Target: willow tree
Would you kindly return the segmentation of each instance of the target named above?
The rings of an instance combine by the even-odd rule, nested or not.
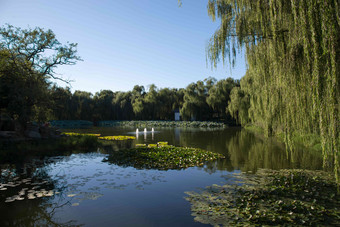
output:
[[[227,111],[226,110],[230,97],[231,91],[234,87],[239,86],[239,81],[233,79],[229,77],[230,78],[220,80],[213,85],[209,90],[207,99],[207,104],[211,107],[214,112],[214,114],[217,114],[217,118],[226,120],[229,116],[229,112]]]
[[[205,81],[197,81],[196,83],[192,83],[188,85],[184,91],[183,102],[184,100],[183,105],[181,109],[180,110],[181,116],[186,120],[204,120],[209,119],[209,114],[212,113],[212,112],[206,100],[209,92],[209,88],[210,88],[214,85],[210,84],[210,83],[209,79]]]
[[[241,88],[250,98],[250,103],[248,111],[249,123],[263,127],[267,136],[283,132],[287,146],[292,149],[292,137],[294,133],[305,134],[318,134],[321,138],[324,161],[324,167],[334,164],[336,177],[339,181],[339,117],[340,87],[339,83],[340,51],[340,5],[339,0],[209,0],[208,7],[208,12],[213,20],[220,20],[220,26],[210,39],[207,54],[213,66],[216,66],[220,59],[233,63],[236,58],[237,50],[241,47],[246,49],[246,55],[248,63],[248,72],[241,82]]]

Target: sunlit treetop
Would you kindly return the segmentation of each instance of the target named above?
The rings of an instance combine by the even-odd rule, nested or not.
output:
[[[13,64],[17,66],[20,64],[17,61],[21,60],[21,65],[26,65],[25,69],[26,73],[38,73],[47,78],[57,79],[62,81],[69,82],[61,77],[57,76],[53,70],[59,65],[73,65],[82,59],[77,54],[77,43],[68,43],[64,45],[59,42],[52,30],[45,30],[41,28],[27,29],[16,28],[11,25],[0,27],[0,49],[7,51]]]

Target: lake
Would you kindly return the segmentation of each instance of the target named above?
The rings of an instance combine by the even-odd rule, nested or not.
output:
[[[322,169],[322,157],[318,152],[306,151],[300,148],[293,152],[287,152],[283,144],[274,139],[268,139],[239,128],[214,129],[162,128],[155,128],[153,133],[149,127],[145,134],[141,128],[136,140],[124,141],[115,141],[101,149],[88,153],[70,152],[70,156],[59,156],[42,159],[29,158],[23,163],[7,163],[0,166],[1,173],[0,184],[0,226],[78,226],[82,225],[89,226],[208,226],[195,221],[191,213],[191,203],[185,200],[187,191],[197,191],[211,185],[233,183],[237,180],[234,175],[243,172],[256,172],[258,168],[280,169],[287,168]],[[170,145],[200,148],[222,154],[227,158],[220,160],[206,163],[203,167],[193,167],[182,170],[167,170],[137,169],[127,166],[119,166],[105,161],[115,150],[133,147],[137,144],[148,144],[155,143],[166,140]],[[120,127],[108,128],[94,128],[89,129],[75,130],[70,131],[89,133],[99,133],[104,136],[115,135],[136,135],[135,128]]]

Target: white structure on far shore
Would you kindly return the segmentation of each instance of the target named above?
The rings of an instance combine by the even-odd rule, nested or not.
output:
[[[180,121],[180,114],[179,109],[176,109],[174,112],[175,117],[174,115],[175,118],[175,121]]]

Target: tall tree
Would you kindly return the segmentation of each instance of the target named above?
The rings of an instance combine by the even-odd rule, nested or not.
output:
[[[95,121],[102,120],[109,120],[114,118],[114,104],[113,106],[114,93],[110,90],[102,90],[99,92],[97,92],[93,98],[94,108],[93,118]]]
[[[67,81],[62,78],[55,75],[54,70],[58,65],[72,65],[81,59],[76,53],[77,44],[70,43],[63,45],[57,40],[54,34],[50,29],[46,31],[40,28],[30,29],[26,29],[16,28],[10,25],[8,25],[0,28],[0,93],[1,95],[0,108],[1,113],[5,113],[18,120],[24,125],[28,121],[38,119],[46,116],[41,115],[41,109],[47,108],[46,101],[48,90],[50,85],[51,79],[57,79]]]
[[[230,62],[234,61],[237,53],[236,49],[242,46],[246,48],[246,55],[249,68],[241,88],[245,94],[249,94],[250,102],[248,111],[249,121],[263,128],[266,135],[284,133],[287,147],[292,149],[292,137],[294,133],[307,134],[311,133],[320,135],[321,139],[325,168],[332,160],[337,180],[339,175],[340,119],[339,105],[340,99],[339,69],[340,65],[340,4],[338,0],[261,0],[257,1],[247,0],[209,0],[208,12],[214,21],[217,17],[221,21],[221,26],[213,35],[208,46],[208,56],[215,67],[221,56]]]
[[[51,90],[51,95],[50,99],[52,103],[53,118],[57,120],[72,120],[74,119],[73,114],[74,109],[71,107],[73,107],[72,98],[72,94],[69,87],[65,88],[57,87],[58,86],[53,86]]]
[[[145,111],[145,115],[144,113],[145,118],[143,119],[154,120],[159,117],[159,107],[158,103],[159,103],[158,97],[158,93],[157,88],[154,84],[152,84],[149,86],[149,90],[145,95],[144,99]]]
[[[118,120],[130,120],[134,119],[134,115],[131,98],[132,96],[131,92],[117,92],[114,100],[113,101],[115,111],[115,119]]]
[[[227,120],[227,116],[230,116],[229,112],[225,110],[227,110],[227,106],[228,102],[230,99],[230,95],[231,91],[234,87],[239,86],[239,82],[231,78],[226,78],[228,79],[223,79],[214,84],[209,90],[207,101],[208,104],[213,110],[217,115],[217,119],[222,119]]]
[[[210,82],[207,87],[206,84],[202,81],[197,81],[196,83],[192,83],[188,85],[184,91],[184,98],[183,96],[184,101],[183,105],[180,111],[182,116],[185,120],[206,120],[208,119],[211,112],[208,105],[206,101],[206,98],[209,92]]]
[[[76,119],[81,120],[87,120],[92,121],[93,119],[94,105],[93,101],[93,97],[92,93],[83,91],[76,90],[74,93],[72,99],[74,100],[72,101],[76,103],[76,112],[75,110]]]
[[[144,86],[135,85],[132,91],[131,96],[131,102],[135,116],[138,119],[142,119],[145,109],[144,100],[145,90]]]

